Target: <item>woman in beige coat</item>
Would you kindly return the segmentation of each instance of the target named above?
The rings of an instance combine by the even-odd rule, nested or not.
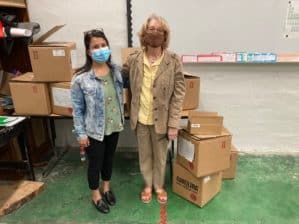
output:
[[[156,15],[151,15],[142,27],[139,36],[142,49],[131,54],[127,60],[123,67],[123,75],[129,78],[132,96],[130,112],[130,118],[131,128],[136,131],[139,154],[139,161],[141,172],[145,182],[145,186],[141,193],[141,200],[145,203],[151,202],[153,187],[157,195],[158,202],[163,203],[167,203],[167,193],[164,188],[164,184],[168,144],[168,140],[173,140],[177,137],[180,118],[180,114],[185,94],[185,86],[181,63],[179,57],[175,54],[167,50],[169,42],[169,28],[166,22],[163,18]]]

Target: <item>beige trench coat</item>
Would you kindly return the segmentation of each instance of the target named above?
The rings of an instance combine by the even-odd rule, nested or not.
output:
[[[180,115],[185,94],[185,85],[183,72],[181,63],[177,55],[166,50],[165,49],[163,59],[159,67],[152,87],[153,101],[153,119],[156,133],[161,134],[166,134],[169,127],[178,128],[180,120]],[[140,106],[140,97],[143,80],[143,50],[137,50],[130,55],[123,66],[122,73],[124,77],[129,77],[130,85],[132,96],[130,111],[130,124],[132,129],[135,130],[137,125],[139,108]]]

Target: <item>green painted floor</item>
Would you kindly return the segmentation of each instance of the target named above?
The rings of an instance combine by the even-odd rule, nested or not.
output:
[[[294,224],[299,223],[299,157],[285,156],[254,156],[244,155],[239,158],[237,178],[233,180],[227,180],[223,182],[222,191],[203,208],[199,208],[171,192],[171,186],[169,178],[169,171],[166,180],[169,196],[169,201],[167,207],[167,223],[172,224],[202,223],[207,224],[236,224],[240,223],[257,224],[278,224],[287,223]],[[45,190],[31,201],[9,215],[0,218],[0,223],[59,223],[63,224],[72,223],[160,223],[160,205],[154,200],[149,204],[142,204],[138,198],[142,187],[142,179],[139,172],[137,154],[118,153],[115,160],[113,179],[113,188],[119,201],[109,214],[105,215],[98,212],[90,203],[90,193],[87,186],[86,175],[86,166],[79,161],[79,153],[73,149],[68,152],[47,178],[43,179],[46,184]]]

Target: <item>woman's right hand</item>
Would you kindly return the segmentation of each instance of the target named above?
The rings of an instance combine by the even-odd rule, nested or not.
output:
[[[89,140],[88,136],[87,138],[81,139],[78,141],[80,146],[83,147],[88,147],[90,143]]]

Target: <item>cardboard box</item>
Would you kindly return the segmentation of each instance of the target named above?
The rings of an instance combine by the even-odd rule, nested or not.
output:
[[[200,77],[194,76],[188,73],[184,73],[186,90],[182,109],[185,110],[197,109],[199,105],[200,85]]]
[[[71,89],[71,83],[69,82],[63,82],[59,83],[51,83],[50,86],[51,103],[52,113],[60,115],[68,116],[72,116],[72,109],[71,92],[70,87]]]
[[[178,152],[177,155],[177,161],[184,167],[192,173],[197,177],[205,176],[214,173],[225,170],[230,167],[230,157],[231,141],[232,137],[228,130],[224,129],[220,135],[193,135],[189,133],[185,130],[180,130],[179,133],[177,147]]]
[[[123,65],[126,61],[129,55],[134,52],[139,50],[141,49],[136,47],[134,48],[122,48],[121,51],[121,62]]]
[[[208,135],[217,135],[221,134],[223,127],[223,117],[219,116],[217,112],[208,112],[190,111],[188,117],[188,124],[187,129],[191,134]]]
[[[234,147],[236,146],[232,145],[230,155],[230,167],[227,169],[223,171],[223,175],[222,178],[225,179],[234,179],[236,175],[237,164],[238,158],[238,150]]]
[[[75,52],[76,47],[75,43],[71,42],[44,42],[47,38],[57,31],[63,27],[63,25],[59,26],[56,26],[47,32],[35,41],[28,47],[29,51],[30,59],[34,75],[34,81],[41,82],[56,82],[71,81],[72,76],[74,72],[73,65],[76,57]]]
[[[123,93],[124,109],[124,115],[125,117],[129,117],[130,115],[130,110],[131,96],[130,89],[126,88],[123,89]]]
[[[222,180],[222,176],[220,172],[204,177],[198,178],[193,175],[186,169],[176,162],[174,162],[173,167],[173,176],[172,180],[173,180],[172,186],[173,192],[179,195],[189,201],[201,207],[202,207],[206,204],[213,198],[221,191]]]
[[[22,115],[47,115],[51,113],[51,107],[49,93],[48,85],[45,83],[36,83],[32,82],[34,77],[33,73],[27,73],[18,77],[17,77],[10,80],[10,88],[16,113]]]

